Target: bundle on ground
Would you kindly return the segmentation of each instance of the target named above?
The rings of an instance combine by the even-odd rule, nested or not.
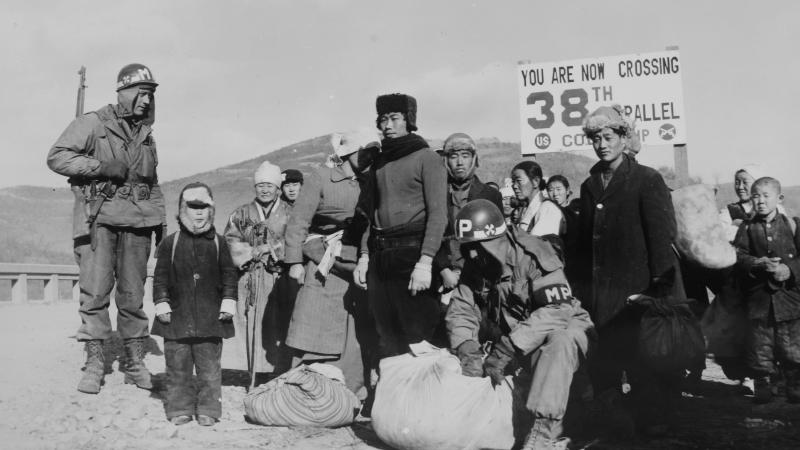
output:
[[[341,380],[334,379],[308,366],[302,365],[252,390],[244,399],[245,415],[252,421],[263,425],[282,426],[303,426],[336,427],[351,424],[360,407],[360,403],[355,394],[350,391]]]
[[[735,264],[736,260],[735,250],[728,240],[725,229],[719,218],[713,191],[709,186],[698,184],[684,187],[672,192],[672,197],[677,225],[677,238],[675,244],[682,255],[706,268],[717,269],[729,267]]]
[[[382,441],[397,449],[450,449],[511,448],[514,443],[512,419],[513,400],[511,385],[503,385],[493,388],[489,378],[468,377],[461,374],[459,359],[443,349],[419,356],[406,354],[382,360],[380,364],[380,379],[377,386],[376,398],[372,411],[372,427]]]

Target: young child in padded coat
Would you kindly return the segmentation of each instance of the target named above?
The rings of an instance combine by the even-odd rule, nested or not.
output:
[[[780,184],[775,178],[763,177],[754,182],[751,190],[754,212],[754,217],[742,221],[734,241],[737,250],[737,267],[740,271],[740,281],[750,323],[747,354],[747,363],[755,378],[755,403],[766,403],[771,401],[773,395],[770,377],[775,375],[779,365],[786,377],[786,387],[787,401],[800,404],[800,260],[797,255],[800,245],[800,238],[793,220],[778,211],[778,203],[783,197]]]
[[[216,233],[213,225],[214,203],[210,188],[202,183],[191,183],[183,188],[179,201],[179,230],[165,238],[157,248],[157,262],[154,275],[153,295],[156,311],[152,334],[163,336],[167,378],[166,414],[169,421],[176,425],[188,423],[195,414],[198,424],[211,427],[221,417],[221,363],[222,339],[233,337],[234,329],[231,319],[236,310],[237,292],[237,270],[232,261],[226,241]],[[195,369],[198,377],[198,391],[191,380]]]

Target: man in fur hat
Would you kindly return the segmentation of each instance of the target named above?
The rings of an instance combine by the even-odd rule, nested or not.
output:
[[[426,140],[413,132],[417,130],[416,120],[417,104],[413,97],[403,94],[380,95],[376,100],[377,114],[376,125],[383,135],[382,150],[371,170],[367,190],[369,200],[364,208],[371,223],[370,233],[366,233],[361,248],[361,256],[354,275],[356,283],[367,288],[379,337],[379,353],[383,357],[406,353],[409,344],[424,340],[431,341],[439,321],[439,296],[432,282],[433,258],[439,249],[447,223],[446,195],[447,173],[441,158],[430,149]],[[366,238],[368,234],[372,242],[368,255]]]
[[[148,318],[143,308],[144,283],[151,246],[151,237],[155,232],[157,244],[166,222],[163,196],[158,184],[156,147],[151,132],[155,111],[154,95],[157,85],[150,69],[140,64],[128,64],[119,72],[117,86],[117,105],[109,105],[76,118],[61,135],[50,150],[47,159],[48,166],[55,172],[68,177],[75,200],[73,229],[74,251],[80,270],[81,291],[79,313],[82,323],[75,337],[86,344],[87,361],[78,388],[80,392],[95,394],[100,391],[105,371],[103,342],[111,337],[112,328],[108,310],[110,299],[109,295],[116,282],[117,326],[125,346],[124,381],[145,389],[152,388],[150,374],[144,364],[144,343],[148,336]]]
[[[241,206],[232,212],[223,235],[230,246],[233,261],[240,270],[238,309],[233,321],[236,329],[235,342],[224,351],[232,361],[223,356],[223,367],[250,371],[252,385],[255,381],[255,374],[259,372],[271,372],[283,359],[277,343],[270,339],[263,338],[266,334],[261,328],[274,329],[278,313],[267,306],[274,297],[275,286],[281,275],[284,250],[284,234],[291,207],[280,198],[281,172],[278,166],[266,161],[256,170],[254,177],[255,199],[251,202]]]

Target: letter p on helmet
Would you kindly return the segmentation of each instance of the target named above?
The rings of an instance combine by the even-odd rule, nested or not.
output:
[[[465,232],[471,231],[473,227],[472,225],[472,221],[468,219],[460,219],[458,225],[458,237],[463,237]]]

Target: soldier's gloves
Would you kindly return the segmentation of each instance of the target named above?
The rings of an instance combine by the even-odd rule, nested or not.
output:
[[[490,377],[493,385],[497,386],[505,382],[505,373],[506,367],[515,359],[516,351],[509,337],[504,335],[499,341],[495,342],[491,352],[484,362],[483,367],[485,374]]]
[[[417,262],[415,265],[411,275],[408,287],[411,294],[415,295],[419,292],[429,289],[432,281],[432,269],[430,263]]]
[[[482,365],[483,359],[483,352],[479,343],[473,340],[466,340],[456,348],[456,354],[461,362],[462,374],[466,376],[475,377],[483,377],[483,369]]]
[[[124,161],[117,159],[113,159],[108,161],[101,161],[100,165],[98,169],[98,174],[100,175],[116,181],[126,181],[129,168]]]
[[[353,278],[356,285],[362,289],[367,289],[367,274],[369,262],[369,258],[367,254],[362,254],[359,259],[353,272]]]

